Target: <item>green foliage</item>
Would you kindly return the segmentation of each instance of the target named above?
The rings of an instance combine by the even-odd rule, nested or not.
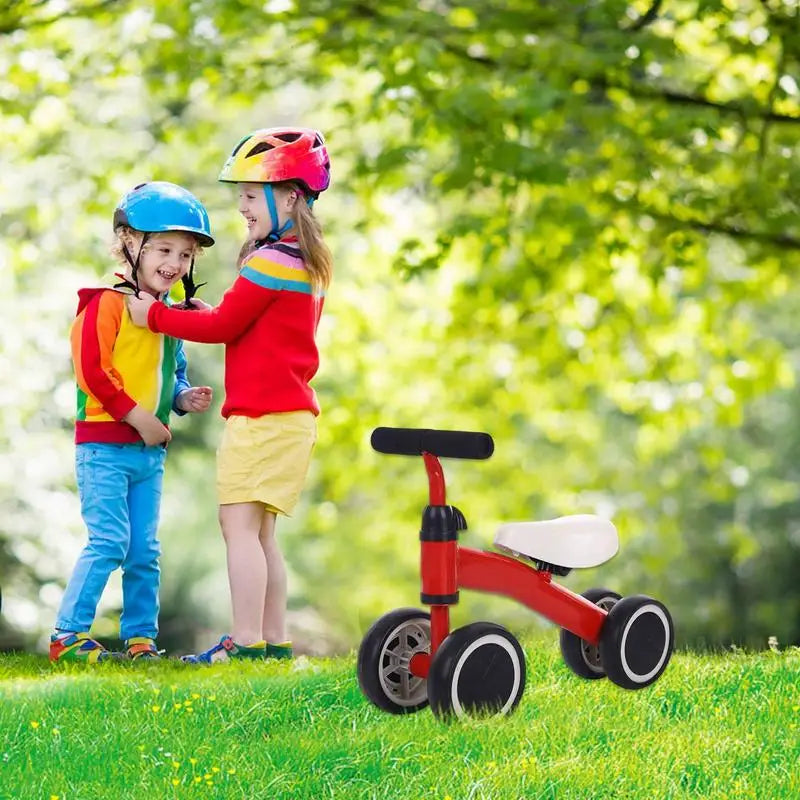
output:
[[[240,232],[229,188],[213,182],[227,152],[247,129],[297,120],[326,130],[333,159],[333,187],[316,206],[335,250],[338,268],[320,331],[323,365],[316,384],[323,406],[317,455],[303,509],[280,529],[292,568],[293,629],[307,648],[321,653],[354,644],[370,620],[389,607],[411,603],[418,590],[416,530],[426,491],[420,463],[372,454],[368,434],[378,424],[489,430],[498,444],[490,463],[445,465],[453,499],[470,521],[469,543],[488,546],[497,522],[583,512],[611,514],[620,530],[622,553],[596,575],[569,577],[575,589],[598,583],[659,596],[673,609],[682,641],[800,641],[794,385],[796,342],[792,327],[800,233],[796,186],[800,185],[800,43],[797,2],[573,2],[426,3],[299,0],[295,2],[95,3],[15,3],[0,13],[0,143],[5,175],[0,197],[2,374],[14,377],[0,395],[0,544],[0,573],[12,621],[37,635],[45,631],[81,536],[69,456],[70,370],[65,339],[77,287],[110,269],[105,251],[112,208],[125,189],[147,176],[184,183],[207,203],[219,243],[199,264],[206,298],[216,300],[230,281]],[[211,461],[220,423],[211,416],[177,424],[164,504],[165,614],[183,646],[225,620],[223,552],[215,529]],[[220,348],[189,346],[191,375],[222,392]],[[496,614],[523,627],[532,623],[529,612],[492,599],[466,596],[456,615]]]
[[[51,667],[40,658],[4,656],[0,661],[0,728],[4,733],[1,798],[80,797],[120,797],[135,791],[171,797],[364,798],[501,798],[554,797],[565,800],[606,797],[634,800],[644,797],[790,800],[800,792],[796,764],[800,754],[796,678],[800,660],[798,650],[757,654],[677,654],[656,685],[629,693],[606,681],[584,681],[567,672],[554,646],[533,639],[525,646],[529,680],[522,700],[513,716],[442,724],[426,709],[405,718],[387,714],[368,704],[358,691],[353,658],[304,660],[291,665],[227,665],[196,669],[177,664],[72,666]]]

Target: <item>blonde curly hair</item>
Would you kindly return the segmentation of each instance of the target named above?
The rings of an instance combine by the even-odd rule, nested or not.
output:
[[[116,229],[114,238],[109,248],[110,255],[120,264],[126,268],[130,266],[124,252],[125,246],[135,262],[136,254],[144,236],[142,232],[126,226],[121,226]],[[179,233],[186,233],[195,241],[193,255],[198,258],[204,253],[204,249],[193,234],[182,231],[175,231]],[[142,249],[143,254],[162,232],[150,233]],[[171,233],[169,230],[162,233]]]

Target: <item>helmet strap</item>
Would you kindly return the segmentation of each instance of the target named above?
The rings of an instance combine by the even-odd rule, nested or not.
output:
[[[122,244],[122,250],[131,268],[132,274],[132,282],[126,281],[115,285],[116,288],[123,286],[133,289],[136,297],[139,297],[140,290],[138,280],[138,270],[143,249],[149,237],[149,232],[144,231],[143,238],[138,250],[137,256],[135,260],[132,257],[124,241]]]
[[[187,309],[192,309],[191,302],[198,289],[205,285],[205,282],[195,286],[193,275],[193,271],[195,260],[195,256],[193,255],[188,273],[181,278],[184,289],[185,300],[184,301]]]
[[[291,228],[293,224],[291,219],[287,220],[282,227],[280,226],[276,203],[275,204],[274,192],[271,184],[265,182],[264,186],[264,193],[271,220],[271,228],[266,238],[268,242],[272,243],[277,241]]]

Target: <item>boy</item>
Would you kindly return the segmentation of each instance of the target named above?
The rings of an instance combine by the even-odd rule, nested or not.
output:
[[[75,566],[60,606],[50,646],[50,660],[95,663],[113,655],[89,635],[100,598],[112,571],[121,566],[123,598],[120,632],[129,659],[156,658],[160,550],[157,529],[166,446],[172,437],[167,426],[170,409],[179,413],[207,411],[211,402],[211,387],[190,387],[186,377],[186,361],[180,340],[133,326],[126,309],[127,294],[117,290],[123,287],[164,299],[178,279],[183,280],[188,301],[194,292],[193,262],[201,247],[213,245],[206,208],[188,191],[168,182],[152,182],[138,185],[122,199],[114,214],[115,244],[111,251],[126,268],[126,280],[112,288],[80,289],[78,312],[70,333],[78,391],[76,427],[76,475],[88,541]]]

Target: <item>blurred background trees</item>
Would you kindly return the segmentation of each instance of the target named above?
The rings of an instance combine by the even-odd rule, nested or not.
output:
[[[41,647],[84,534],[74,488],[71,428],[74,390],[66,338],[78,287],[103,280],[112,266],[107,254],[113,208],[124,191],[145,178],[181,182],[207,203],[218,242],[198,265],[204,298],[214,303],[231,281],[243,230],[232,189],[215,181],[225,157],[243,134],[258,127],[300,123],[325,130],[333,164],[333,185],[316,207],[335,253],[337,268],[320,331],[322,367],[315,383],[323,408],[316,459],[301,509],[278,527],[291,567],[292,630],[301,650],[318,653],[347,650],[380,612],[418,602],[418,525],[427,490],[422,462],[372,453],[368,436],[376,424],[487,430],[497,443],[490,462],[446,462],[449,498],[468,518],[467,544],[489,548],[497,523],[577,513],[611,516],[620,531],[621,553],[608,564],[564,579],[576,591],[596,584],[660,597],[673,611],[682,645],[800,643],[800,522],[797,394],[800,231],[800,6],[797,0],[580,2],[407,2],[198,0],[189,4],[124,0],[11,1],[0,10],[0,375],[0,583],[3,593],[0,645]],[[188,649],[228,624],[224,548],[217,530],[212,473],[222,391],[222,348],[188,344],[191,376],[217,388],[214,413],[177,421],[168,463],[162,519],[162,645]],[[453,621],[487,617],[521,630],[541,623],[531,612],[503,599],[463,593]],[[115,636],[120,583],[111,584],[97,631]]]

